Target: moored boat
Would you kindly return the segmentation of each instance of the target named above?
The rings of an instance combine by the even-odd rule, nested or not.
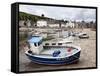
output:
[[[88,39],[90,37],[85,33],[82,34],[78,37],[81,39]]]
[[[75,62],[79,60],[80,56],[81,48],[73,45],[65,45],[67,46],[60,45],[56,46],[58,45],[54,46],[53,45],[51,46],[47,46],[49,45],[43,46],[42,43],[42,38],[37,36],[35,36],[30,39],[28,41],[30,45],[30,49],[27,51],[25,53],[30,60],[35,63],[41,64],[52,65],[57,65],[66,64],[70,64]]]

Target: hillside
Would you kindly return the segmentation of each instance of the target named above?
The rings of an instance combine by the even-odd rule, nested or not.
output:
[[[34,21],[35,22],[40,19],[53,20],[54,20],[54,19],[43,16],[45,15],[41,16],[35,15],[23,12],[19,12],[19,20],[29,20],[27,19]]]

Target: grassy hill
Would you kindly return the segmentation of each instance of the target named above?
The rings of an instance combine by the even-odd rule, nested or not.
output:
[[[52,19],[50,20],[54,20],[54,19],[43,16],[34,15],[27,13],[23,12],[19,12],[19,20],[31,20],[35,22],[40,19],[44,19],[48,20]]]

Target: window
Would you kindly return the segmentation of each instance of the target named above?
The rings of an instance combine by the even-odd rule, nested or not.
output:
[[[49,45],[49,43],[45,43],[45,45]]]
[[[40,44],[40,42],[38,42],[38,47]]]
[[[52,43],[52,45],[56,45],[56,43]]]
[[[36,43],[34,43],[34,47],[35,45],[37,47]]]
[[[58,43],[58,45],[62,45],[62,43]]]

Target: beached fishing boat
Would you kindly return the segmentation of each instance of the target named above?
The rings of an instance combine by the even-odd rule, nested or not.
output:
[[[35,63],[41,64],[52,65],[56,65],[69,64],[73,63],[79,60],[81,49],[82,48],[72,45],[66,45],[66,46],[61,43],[57,43],[50,46],[49,44],[42,45],[42,37],[36,36],[31,37],[28,41],[30,46],[30,49],[27,51],[25,53],[30,60]]]

